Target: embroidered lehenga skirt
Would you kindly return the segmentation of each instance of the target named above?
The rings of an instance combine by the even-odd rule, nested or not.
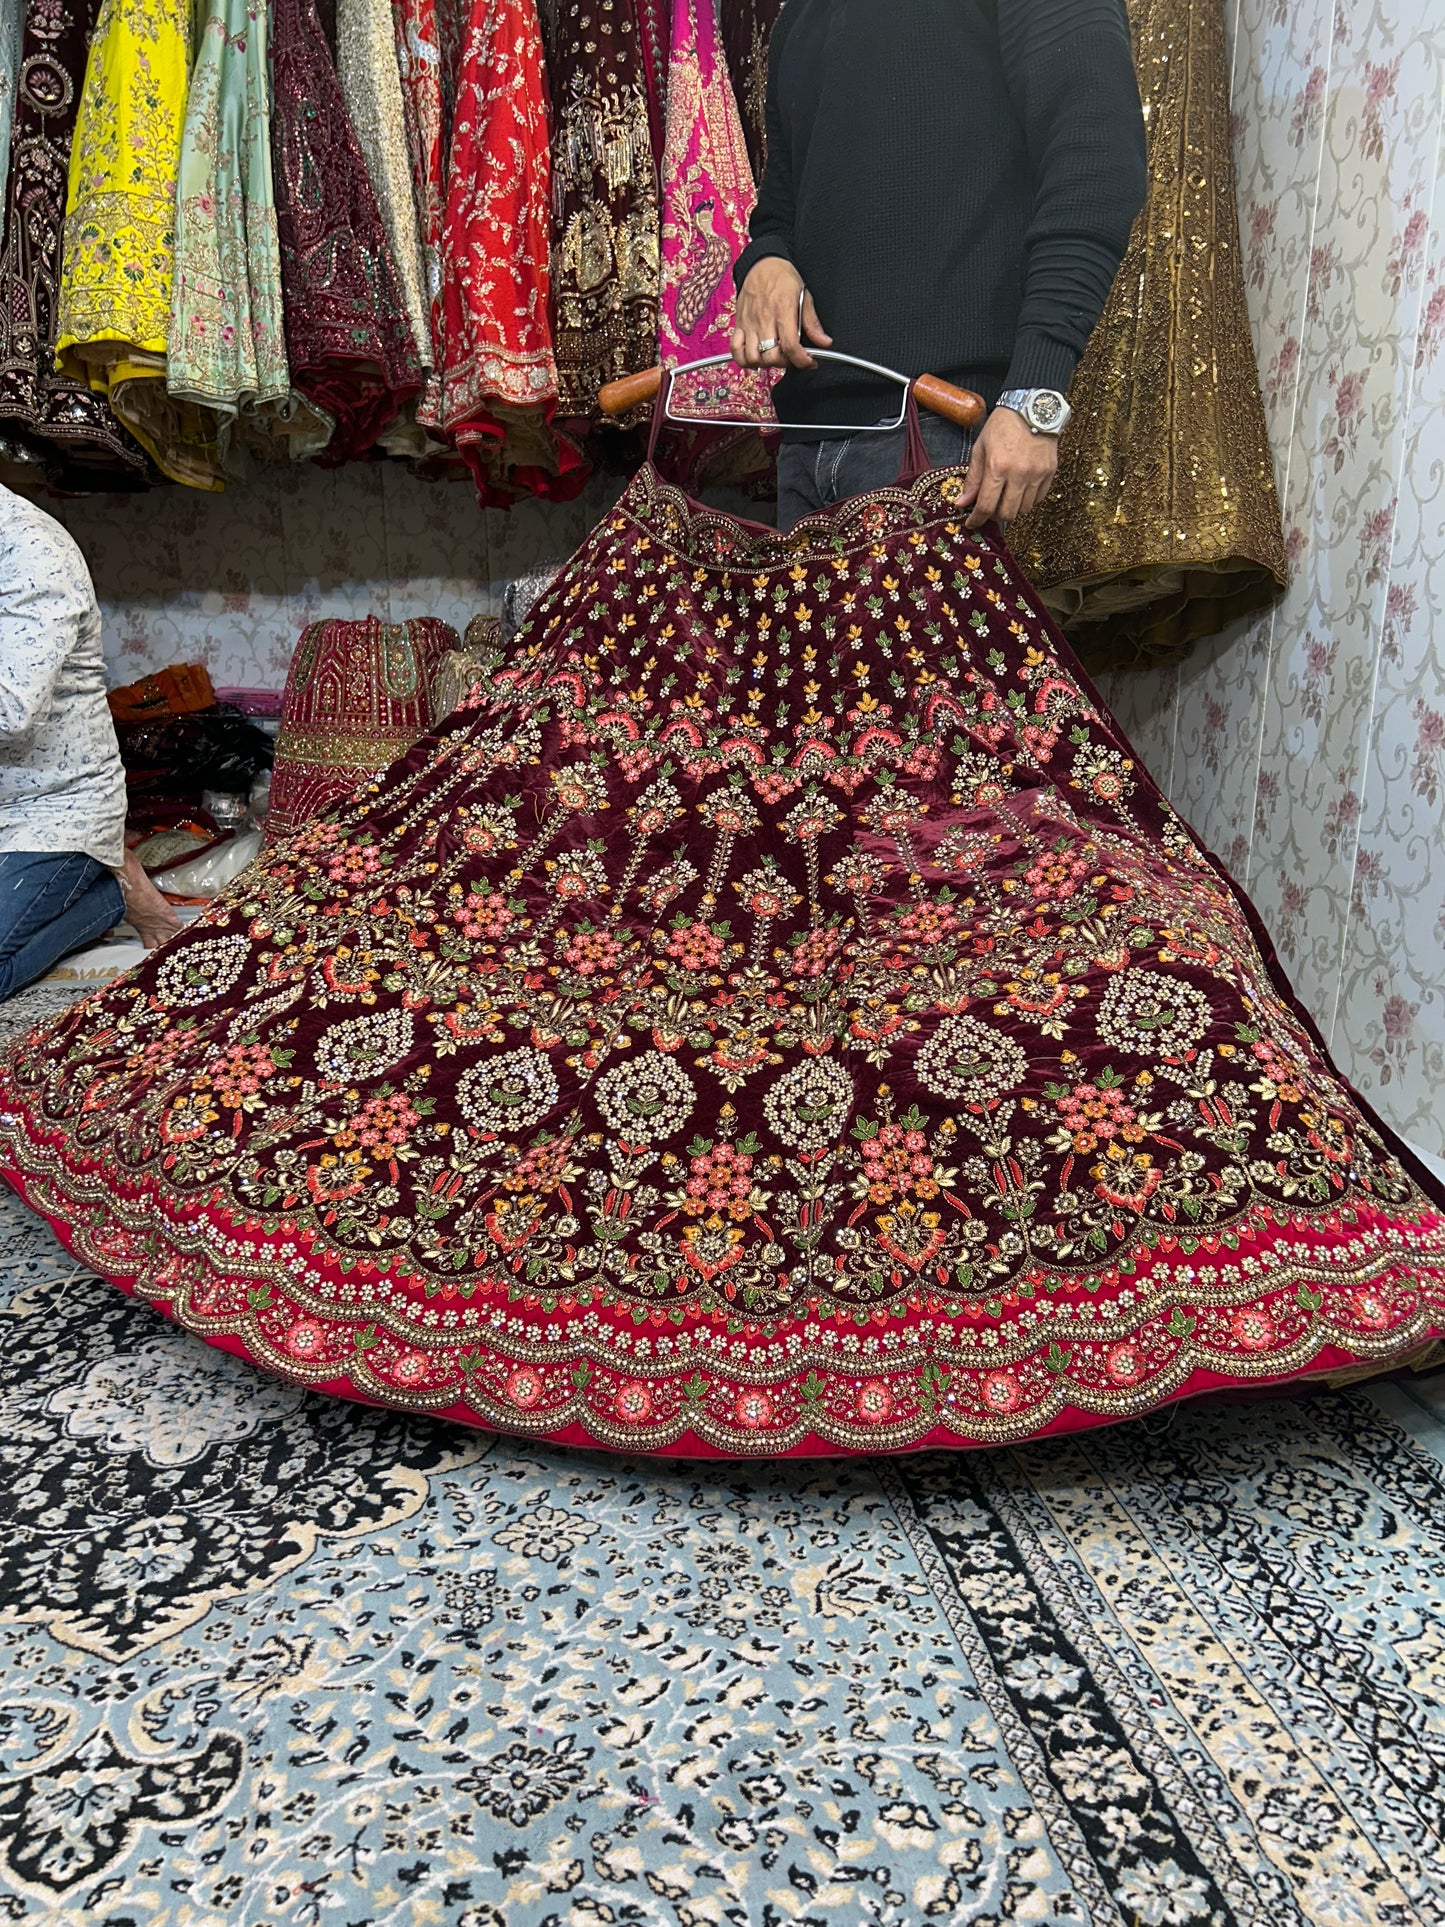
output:
[[[431,682],[444,656],[460,641],[450,625],[430,616],[390,625],[373,615],[354,621],[331,619],[307,625],[293,654],[283,695],[267,823],[267,841],[273,845],[354,793],[362,783],[391,764],[422,735],[433,716]]]
[[[781,536],[696,507],[647,467],[537,604],[494,681],[337,813],[304,827],[153,958],[16,1049],[0,1084],[0,1153],[12,1179],[83,1261],[217,1345],[318,1390],[555,1441],[655,1453],[755,1456],[985,1445],[1124,1419],[1197,1394],[1403,1362],[1445,1330],[1445,1200],[1332,1069],[1242,897],[1160,797],[998,540],[964,530],[953,470],[852,501]]]

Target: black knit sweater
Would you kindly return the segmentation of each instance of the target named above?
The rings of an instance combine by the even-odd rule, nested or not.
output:
[[[774,30],[769,62],[767,160],[747,247],[735,266],[737,286],[760,257],[781,255],[797,265],[835,347],[911,374],[932,373],[979,390],[991,405],[1004,388],[1066,387],[1105,301],[1146,187],[1144,131],[1123,0],[788,0]],[[778,414],[791,422],[873,421],[893,406],[898,392],[822,363],[817,373],[793,372],[778,386]]]

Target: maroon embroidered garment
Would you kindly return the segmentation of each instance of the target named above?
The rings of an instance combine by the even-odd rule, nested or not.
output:
[[[769,41],[783,0],[733,0],[721,9],[721,30],[727,61],[755,179],[760,181],[766,156],[766,90]]]
[[[275,0],[272,29],[273,114],[272,141],[288,354],[294,386],[335,421],[335,430],[320,460],[333,465],[367,452],[396,415],[421,389],[422,373],[370,180],[343,102],[332,56],[313,0]]]
[[[652,365],[656,361],[660,264],[657,171],[651,147],[644,62],[631,9],[622,6],[598,14],[590,0],[565,0],[557,9],[548,61],[552,111],[552,243],[551,286],[559,416],[595,418],[601,385]]]
[[[480,707],[458,712],[395,764],[374,792],[272,854],[162,952],[13,1051],[0,1082],[0,1162],[82,1259],[214,1342],[314,1388],[554,1440],[657,1453],[806,1455],[1004,1442],[1137,1415],[1190,1394],[1398,1361],[1445,1331],[1445,1199],[1341,1081],[1287,990],[1250,910],[1149,781],[1002,547],[961,527],[958,470],[859,498],[780,536],[698,508],[646,467],[535,608]]]
[[[56,320],[70,150],[86,71],[88,42],[97,18],[98,0],[51,1],[21,9],[23,14],[0,248],[0,421],[56,445],[79,465],[73,474],[54,473],[52,480],[84,486],[84,467],[105,463],[124,464],[138,480],[147,468],[143,451],[116,419],[107,398],[55,369]]]
[[[671,0],[636,0],[633,9],[644,66],[652,147],[656,165],[661,166],[665,147],[667,82],[671,47]]]

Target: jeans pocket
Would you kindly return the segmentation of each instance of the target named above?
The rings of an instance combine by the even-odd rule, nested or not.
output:
[[[89,891],[102,871],[102,866],[89,856],[81,854],[69,858],[56,874],[54,887],[65,890],[62,914],[72,909]]]

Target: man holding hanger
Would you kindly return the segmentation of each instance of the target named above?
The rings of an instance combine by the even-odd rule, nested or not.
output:
[[[968,526],[1017,518],[1047,494],[1057,467],[1057,437],[1070,416],[1065,391],[1106,299],[1146,189],[1144,130],[1124,0],[788,0],[774,29],[769,57],[766,161],[747,247],[734,267],[738,295],[731,351],[742,366],[788,368],[774,395],[785,433],[778,466],[779,526],[896,478],[904,432],[847,434],[830,425],[876,423],[897,414],[897,388],[839,364],[815,362],[808,345],[837,348],[913,376],[928,372],[981,393],[991,411],[976,436],[924,411],[922,432],[935,466],[967,462]]]

